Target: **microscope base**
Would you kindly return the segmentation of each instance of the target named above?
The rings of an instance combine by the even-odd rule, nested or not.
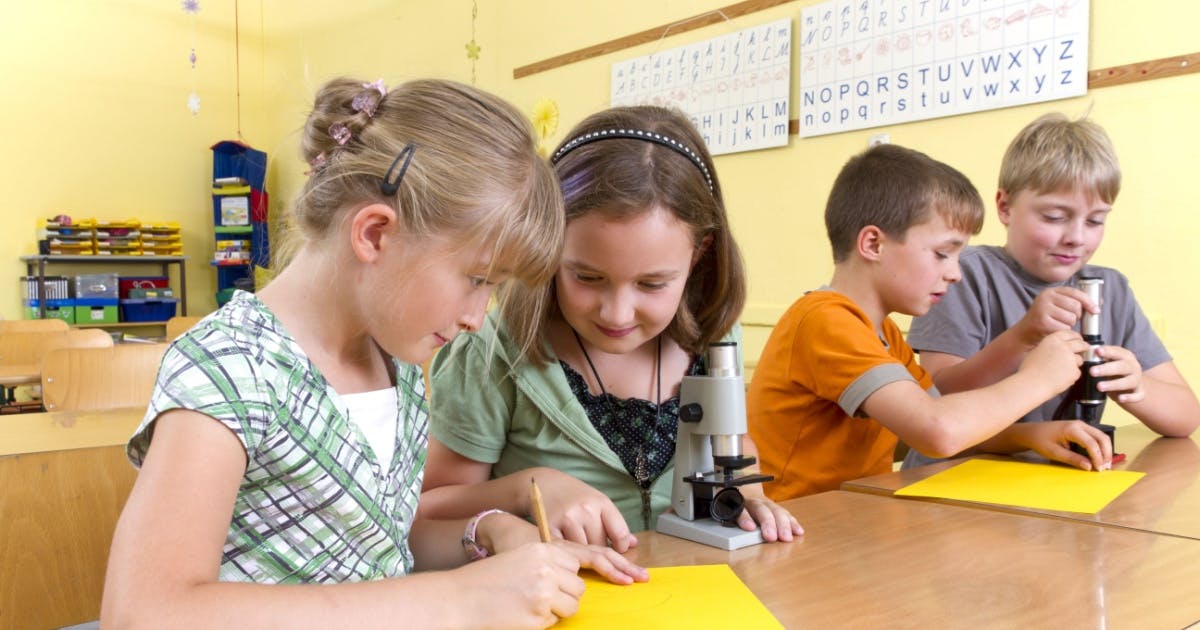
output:
[[[657,518],[656,531],[721,549],[734,550],[764,542],[760,530],[746,531],[738,527],[727,527],[709,518],[691,521],[682,518],[673,513],[663,513]]]

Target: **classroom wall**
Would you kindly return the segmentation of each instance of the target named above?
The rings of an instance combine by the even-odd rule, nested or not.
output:
[[[0,315],[9,319],[22,317],[17,277],[26,273],[17,256],[36,253],[36,226],[41,220],[62,213],[77,217],[178,221],[183,229],[191,313],[196,314],[215,309],[215,274],[207,263],[211,250],[211,145],[221,139],[237,139],[238,121],[233,2],[206,2],[194,18],[180,10],[180,3],[157,0],[50,0],[46,2],[6,2],[0,22],[0,112],[0,171],[4,193],[4,229],[0,231]],[[262,93],[254,89],[263,71],[258,11],[254,10],[253,25],[241,24],[241,131],[251,144],[259,140],[265,113]],[[93,265],[74,269],[55,265],[50,273],[96,273],[108,270]],[[193,89],[201,96],[200,114],[194,117],[187,109],[187,97]],[[157,267],[112,269],[124,273],[157,273]],[[194,43],[199,59],[193,73],[187,57]]]
[[[273,216],[277,218],[303,182],[304,165],[297,156],[297,133],[318,84],[340,74],[397,82],[427,75],[472,82],[465,46],[472,35],[471,7],[477,7],[473,36],[482,48],[473,82],[508,98],[526,112],[543,96],[557,100],[562,118],[555,142],[585,115],[607,106],[611,63],[784,17],[798,18],[803,0],[521,79],[512,79],[512,68],[720,8],[721,0],[615,0],[566,4],[549,0],[357,1],[336,6],[314,0],[240,2],[240,47],[235,52],[232,3],[204,2],[194,24],[200,61],[195,79],[185,63],[192,22],[176,2],[56,0],[7,7],[0,45],[0,119],[10,150],[0,153],[11,228],[0,233],[10,278],[24,273],[15,255],[32,252],[35,220],[58,212],[158,218],[157,209],[168,209],[184,226],[193,312],[212,308],[213,274],[208,268],[210,144],[237,135],[235,53],[241,56],[241,129],[247,141],[271,155],[268,176]],[[922,150],[963,170],[990,201],[1000,157],[1013,133],[1047,110],[1089,115],[1108,129],[1122,161],[1126,179],[1095,262],[1119,268],[1130,277],[1141,302],[1189,381],[1200,386],[1200,342],[1190,334],[1190,316],[1200,301],[1186,283],[1187,273],[1200,268],[1200,253],[1190,240],[1200,227],[1190,194],[1200,137],[1193,115],[1200,92],[1200,74],[1093,90],[1079,98],[805,139],[793,135],[787,147],[718,157],[716,162],[751,279],[745,320],[747,360],[753,364],[775,320],[800,293],[829,280],[832,269],[822,221],[824,201],[837,169],[849,156],[866,148],[869,135],[886,131],[893,142]],[[1200,18],[1200,5],[1184,0],[1147,0],[1133,14],[1124,3],[1092,2],[1091,69],[1195,52],[1193,26]],[[977,243],[1002,244],[1004,234],[992,210]],[[183,104],[194,80],[204,100],[200,116],[193,118]],[[0,292],[0,315],[19,317],[16,290]],[[1128,28],[1131,19],[1145,21],[1149,27]]]
[[[977,243],[1003,244],[1004,233],[991,204],[1000,160],[1008,141],[1025,124],[1045,112],[1058,110],[1074,117],[1087,113],[1109,131],[1122,163],[1125,181],[1108,223],[1106,239],[1092,262],[1117,267],[1130,277],[1138,298],[1190,383],[1200,387],[1200,341],[1192,334],[1191,319],[1200,302],[1187,279],[1200,268],[1200,251],[1192,242],[1200,227],[1192,192],[1200,143],[1200,127],[1194,115],[1200,98],[1200,73],[1089,91],[1085,97],[804,139],[793,135],[787,147],[716,157],[735,232],[746,256],[750,280],[749,303],[744,315],[747,361],[753,364],[778,316],[804,291],[828,281],[833,268],[822,221],[825,199],[839,166],[853,154],[865,149],[872,133],[888,132],[892,142],[921,150],[962,170],[976,184],[990,209]],[[574,5],[565,17],[552,1],[514,2],[501,17],[500,67],[508,70],[566,52],[681,20],[731,3],[719,1],[617,0]],[[542,96],[555,98],[562,108],[560,138],[577,120],[608,103],[610,64],[784,17],[798,19],[801,8],[814,2],[794,2],[649,44],[518,79],[506,74],[497,90],[517,103],[527,104]],[[1133,11],[1124,3],[1092,1],[1089,68],[1100,68],[1196,52],[1194,25],[1200,17],[1200,4],[1182,0],[1151,0]],[[1105,418],[1122,424],[1130,418],[1113,404]],[[796,72],[793,68],[792,117],[798,112]],[[1131,29],[1134,19],[1145,24]]]

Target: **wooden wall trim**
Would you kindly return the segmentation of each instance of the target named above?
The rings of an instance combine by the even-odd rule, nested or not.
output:
[[[669,35],[679,34],[717,23],[791,2],[796,0],[745,0],[684,19],[605,42],[559,55],[514,69],[512,78],[516,79],[643,44],[657,41]]]

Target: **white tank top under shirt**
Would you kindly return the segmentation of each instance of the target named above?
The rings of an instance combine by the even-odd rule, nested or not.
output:
[[[395,449],[396,432],[398,421],[398,396],[395,387],[353,394],[339,394],[348,417],[360,430],[378,459],[382,472],[386,473],[390,468]]]

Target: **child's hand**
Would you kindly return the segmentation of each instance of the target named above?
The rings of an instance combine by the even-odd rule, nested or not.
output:
[[[1142,384],[1142,369],[1136,357],[1131,351],[1119,346],[1102,346],[1097,349],[1097,355],[1106,362],[1091,368],[1091,376],[1105,379],[1096,384],[1099,390],[1106,393],[1119,403],[1136,403],[1144,399],[1145,393]]]
[[[1076,288],[1063,286],[1045,290],[1037,296],[1024,316],[1014,325],[1025,344],[1031,347],[1040,342],[1042,338],[1054,332],[1073,329],[1084,311],[1095,313],[1099,312],[1099,305],[1094,304],[1086,293]]]
[[[1078,378],[1083,360],[1081,355],[1089,346],[1076,331],[1069,330],[1060,330],[1046,336],[1027,354],[1020,367],[1020,371],[1035,371],[1039,376],[1039,382],[1044,382],[1052,387],[1054,393],[1062,392],[1072,385]]]
[[[461,608],[465,614],[475,616],[466,618],[463,627],[490,627],[502,622],[507,626],[525,628],[546,628],[576,613],[585,588],[584,581],[577,575],[581,564],[576,557],[557,545],[532,543],[521,546],[510,553],[502,553],[465,565],[456,571],[462,573],[461,592],[449,596],[460,597],[466,595],[477,599],[475,605],[467,604]]]
[[[1111,468],[1112,452],[1112,444],[1108,437],[1098,429],[1078,420],[1066,420],[1062,421],[1023,422],[1013,425],[1010,430],[1010,434],[1017,443],[1049,459],[1067,464],[1085,470],[1107,470]],[[1070,443],[1078,444],[1088,452],[1086,457],[1070,450]]]
[[[768,542],[780,541],[788,542],[803,535],[804,531],[798,521],[789,511],[764,496],[760,484],[753,484],[742,487],[745,501],[745,508],[738,518],[738,524],[741,529],[748,531],[760,529],[764,540]]]
[[[606,495],[585,483],[567,474],[556,471],[543,472],[541,468],[535,477],[543,496],[551,533],[566,540],[578,543],[603,546],[611,543],[612,547],[622,553],[637,545],[637,539],[631,532],[620,511]]]
[[[633,582],[644,582],[649,579],[648,572],[642,567],[635,564],[611,548],[597,545],[584,545],[563,540],[555,540],[552,545],[569,553],[577,560],[581,568],[591,569],[609,581],[616,584],[629,584]]]

